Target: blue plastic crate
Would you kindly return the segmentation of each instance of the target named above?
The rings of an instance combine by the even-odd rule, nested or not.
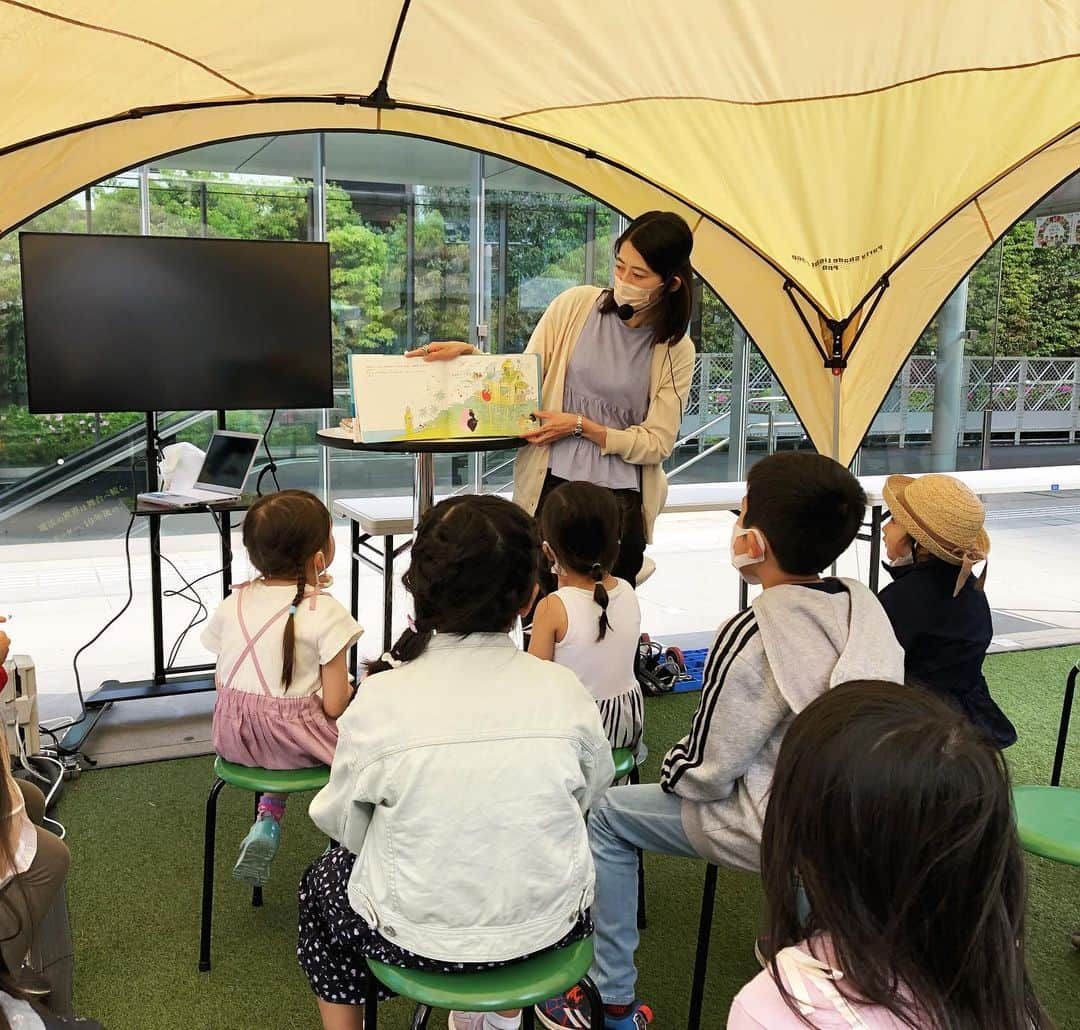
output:
[[[688,650],[683,652],[684,660],[688,673],[693,679],[680,682],[675,685],[673,692],[678,693],[696,691],[701,691],[704,672],[708,654],[708,648]]]

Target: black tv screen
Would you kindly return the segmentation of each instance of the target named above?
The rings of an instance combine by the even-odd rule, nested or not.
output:
[[[186,238],[24,233],[20,237],[29,408],[32,413],[331,407],[332,383],[328,245],[321,243],[219,240]]]

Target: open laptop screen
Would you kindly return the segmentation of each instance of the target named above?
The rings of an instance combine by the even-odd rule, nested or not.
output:
[[[251,466],[260,439],[258,435],[234,435],[218,431],[214,433],[208,447],[198,481],[198,486],[218,488],[224,490],[241,491]]]

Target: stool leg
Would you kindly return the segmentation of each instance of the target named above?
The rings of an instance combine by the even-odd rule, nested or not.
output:
[[[579,985],[586,997],[590,1013],[590,1024],[591,1030],[604,1030],[605,1022],[605,1013],[602,999],[594,982],[590,977],[586,976],[580,981]]]
[[[262,907],[263,903],[263,895],[261,886],[253,886],[252,891],[252,907]],[[255,818],[257,821],[259,814],[259,806],[260,796],[257,792],[255,795]]]
[[[415,1008],[410,1030],[426,1030],[431,1012],[430,1007],[419,1003]],[[366,1026],[364,1030],[369,1030]]]
[[[378,981],[370,967],[366,967],[366,983],[364,1013],[364,1030],[377,1030],[378,1006]]]
[[[216,806],[218,797],[225,781],[216,778],[207,798],[205,815],[203,881],[199,960],[198,967],[200,972],[208,971],[211,967],[211,934],[213,899],[216,828]]]
[[[644,859],[643,849],[637,848],[638,870],[637,924],[639,930],[647,928],[646,897]],[[629,775],[629,781],[631,785],[640,784],[640,774],[636,763]]]
[[[1080,673],[1080,663],[1070,671],[1067,681],[1060,718],[1058,739],[1050,782],[1050,786],[1059,786],[1062,768],[1068,737],[1071,712],[1078,673]]]
[[[717,869],[715,865],[707,864],[702,897],[697,945],[689,1009],[688,1030],[700,1030],[704,988],[707,969],[716,889]]]
[[[535,1030],[535,1012],[534,1007],[530,1005],[522,1009],[522,1030]]]

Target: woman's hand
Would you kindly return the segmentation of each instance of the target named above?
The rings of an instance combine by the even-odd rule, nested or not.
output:
[[[404,356],[408,358],[419,357],[426,361],[446,361],[461,356],[478,353],[472,345],[464,342],[446,341],[429,343],[419,348],[406,352]]]
[[[550,444],[573,434],[576,428],[578,416],[573,413],[538,411],[533,413],[534,418],[542,423],[541,427],[524,434],[524,438],[534,444]],[[583,431],[589,424],[588,420],[583,420]]]

